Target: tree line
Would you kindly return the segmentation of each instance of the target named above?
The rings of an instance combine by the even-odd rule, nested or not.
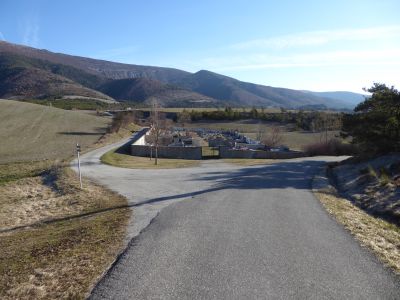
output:
[[[209,111],[205,111],[191,110],[193,111],[183,110],[177,117],[178,122],[186,121],[214,120],[218,121],[227,120],[233,121],[234,120],[251,119],[269,122],[274,122],[284,124],[295,124],[298,129],[308,131],[335,130],[340,130],[343,113],[337,113],[314,111],[290,111],[283,109],[279,112],[265,112],[264,109],[259,109],[253,108],[249,111],[242,110],[244,111],[235,110],[230,107],[227,107],[223,110]]]

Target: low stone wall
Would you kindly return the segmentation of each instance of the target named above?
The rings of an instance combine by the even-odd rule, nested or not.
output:
[[[219,154],[220,158],[236,158],[259,159],[288,159],[293,158],[304,157],[304,153],[300,152],[291,151],[287,152],[280,152],[262,151],[240,150],[236,150],[225,147],[220,147]]]
[[[184,147],[162,146],[158,146],[158,158],[174,158],[181,159],[202,160],[202,147]],[[135,145],[131,145],[131,154],[135,156],[150,157],[151,150],[149,146]],[[155,156],[155,148],[153,147],[152,151],[152,155]]]

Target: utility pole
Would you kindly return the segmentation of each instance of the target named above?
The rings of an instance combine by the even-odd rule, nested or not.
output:
[[[80,187],[82,190],[82,178],[81,173],[80,160],[80,156],[81,148],[79,144],[77,142],[76,147],[77,154],[78,164],[78,171],[79,175]]]

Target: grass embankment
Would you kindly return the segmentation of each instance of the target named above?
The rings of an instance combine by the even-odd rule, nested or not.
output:
[[[80,143],[83,151],[112,142],[130,134],[129,128],[118,133],[108,134],[96,145],[95,144],[105,132],[111,119],[91,116],[84,112],[68,111],[26,103],[0,100],[0,136],[1,140],[0,155],[0,232],[0,280],[0,299],[48,299],[65,298],[80,299],[85,298],[91,287],[115,258],[123,245],[126,225],[130,216],[126,199],[104,188],[84,179],[84,190],[79,189],[76,175],[68,166],[68,160],[73,156],[76,141]],[[31,226],[18,229],[12,229],[20,226]],[[112,207],[122,207],[117,210]],[[66,218],[62,221],[55,221]]]
[[[334,187],[327,185],[325,189],[313,190],[316,196],[330,214],[341,224],[360,242],[362,246],[366,247],[372,251],[384,264],[392,268],[396,274],[400,274],[400,228],[393,224],[378,218],[372,216],[358,207],[348,200],[340,197]]]
[[[75,111],[70,111],[28,103],[8,100],[0,100],[0,138],[1,142],[0,153],[0,163],[48,159],[50,160],[67,158],[74,154],[76,143],[81,144],[82,150],[96,143],[105,132],[111,121],[110,118],[104,117],[93,116],[83,112]]]
[[[84,298],[91,287],[113,260],[122,247],[125,229],[130,213],[127,208],[113,209],[113,207],[123,207],[127,205],[126,199],[112,192],[85,180],[84,189],[80,190],[74,173],[70,169],[60,168],[48,173],[46,172],[39,176],[22,178],[22,172],[18,175],[20,179],[0,185],[0,230],[11,229],[19,226],[34,225],[29,228],[0,233],[0,298],[5,299],[28,298],[42,299],[67,298]],[[41,222],[70,216],[70,220],[58,221],[47,224]],[[87,217],[78,217],[85,213]]]
[[[154,157],[151,161],[149,157],[143,157],[133,156],[129,154],[117,153],[116,150],[118,149],[114,149],[102,155],[101,160],[103,163],[118,167],[126,168],[139,169],[162,169],[181,168],[198,166],[201,161],[197,160],[176,159],[158,158],[158,163],[156,166],[154,163]]]

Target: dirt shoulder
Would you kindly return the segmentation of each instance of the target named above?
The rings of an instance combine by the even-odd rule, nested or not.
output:
[[[367,248],[373,252],[383,264],[391,268],[395,273],[400,275],[400,227],[394,224],[372,215],[368,213],[349,199],[342,197],[338,192],[335,187],[330,184],[326,170],[322,170],[314,179],[313,184],[313,191],[316,197],[330,214],[341,224],[359,241],[362,246]]]

